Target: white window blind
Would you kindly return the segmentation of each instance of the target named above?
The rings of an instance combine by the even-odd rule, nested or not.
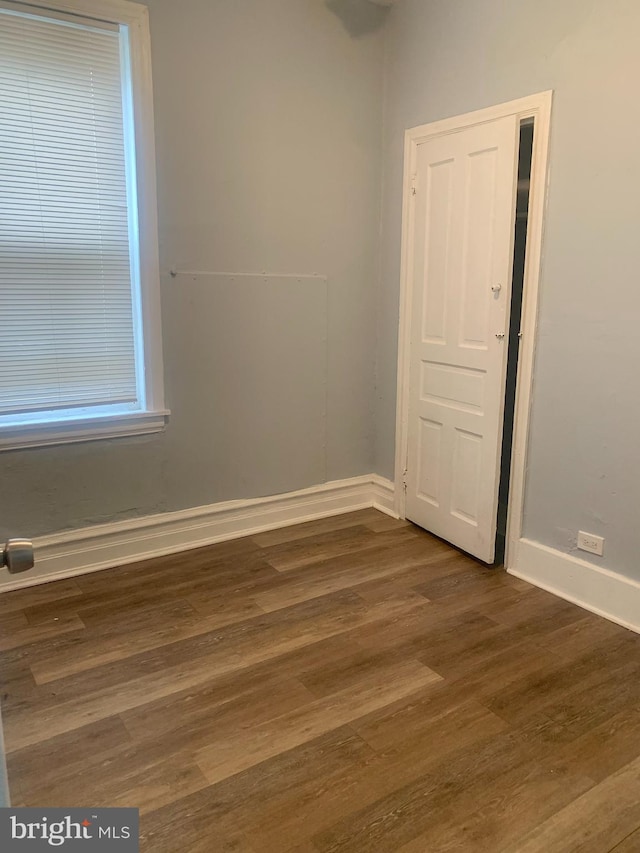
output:
[[[144,406],[140,360],[142,344],[139,322],[135,202],[128,105],[128,59],[126,31],[116,26],[0,8],[0,416],[33,414],[92,407],[115,407],[119,411],[136,411]]]

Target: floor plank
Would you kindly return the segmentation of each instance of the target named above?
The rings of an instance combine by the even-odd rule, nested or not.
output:
[[[10,784],[15,806],[128,805],[141,809],[141,849],[147,853],[387,853],[538,853],[630,853],[640,848],[640,637],[495,569],[489,569],[412,525],[371,510],[364,510],[0,596],[0,679]]]
[[[278,850],[280,844],[287,846],[306,834],[316,835],[327,830],[341,819],[348,821],[353,813],[373,805],[402,786],[422,778],[451,755],[504,730],[505,724],[485,709],[470,704],[457,707],[449,713],[431,719],[431,725],[419,730],[408,731],[408,736],[380,751],[379,744],[372,740],[368,744],[376,746],[375,757],[359,765],[353,764],[333,776],[330,781],[320,778],[299,787],[289,798],[245,819],[249,836],[260,849]],[[352,724],[353,728],[367,741],[367,732]],[[424,692],[413,696],[411,701],[419,701]]]
[[[640,828],[632,833],[608,852],[609,853],[636,853],[640,848]]]
[[[266,548],[299,541],[303,539],[321,534],[329,534],[338,531],[361,526],[369,528],[384,516],[373,508],[369,508],[341,515],[323,518],[283,528],[279,528],[254,535],[251,541],[262,548]],[[397,525],[403,522],[396,522]]]
[[[504,853],[564,853],[569,850],[578,853],[599,853],[610,850],[627,839],[640,826],[640,758],[636,758],[620,770],[583,794],[531,831],[528,836],[505,848]]]
[[[410,695],[427,685],[439,681],[439,676],[413,660],[385,669],[381,668],[373,677],[363,679],[350,687],[332,694],[253,728],[249,742],[244,732],[237,733],[235,737],[230,734],[224,741],[204,748],[197,753],[196,761],[212,784],[231,775],[304,743],[348,723],[371,710],[387,705],[391,700]]]

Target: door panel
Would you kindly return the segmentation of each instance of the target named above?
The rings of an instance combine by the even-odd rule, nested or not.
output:
[[[506,371],[518,146],[518,122],[514,115],[431,139],[418,146],[417,192],[415,199],[412,269],[412,300],[406,517],[489,563],[494,555]]]

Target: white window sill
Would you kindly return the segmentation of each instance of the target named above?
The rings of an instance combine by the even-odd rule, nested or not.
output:
[[[161,410],[152,412],[138,412],[66,421],[5,426],[0,427],[0,451],[72,443],[111,438],[156,433],[164,429],[169,410]]]

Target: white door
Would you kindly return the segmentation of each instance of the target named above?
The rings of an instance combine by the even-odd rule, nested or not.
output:
[[[507,357],[514,232],[519,126],[516,116],[509,116],[429,139],[418,146],[411,277],[411,322],[406,517],[489,564],[494,559]]]

